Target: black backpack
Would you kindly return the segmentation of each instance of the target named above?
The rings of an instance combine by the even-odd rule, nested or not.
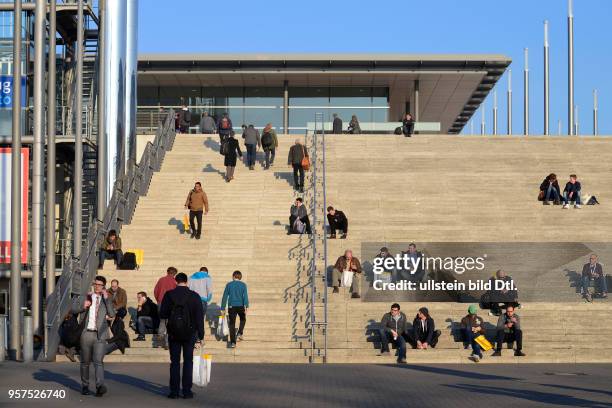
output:
[[[595,196],[591,196],[586,204],[587,205],[595,205],[600,204]]]
[[[225,137],[221,144],[220,149],[220,154],[222,155],[226,155],[228,151],[229,139],[228,141]]]
[[[79,323],[77,314],[71,314],[70,318],[63,321],[61,325],[61,344],[65,347],[70,348],[79,346],[80,342],[81,335],[85,327],[86,316],[82,316],[81,320]]]
[[[261,141],[263,147],[266,148],[272,147],[273,143],[273,139],[271,134],[268,132],[267,132],[263,134]]]
[[[123,256],[123,257],[119,266],[120,271],[121,270],[133,270],[137,269],[136,257],[134,253],[132,252],[126,252]]]
[[[186,341],[190,340],[193,335],[193,330],[191,324],[190,312],[185,298],[182,303],[178,303],[172,298],[173,304],[167,324],[167,329],[168,333],[172,338],[173,340]]]
[[[394,134],[396,135],[400,135],[404,132],[403,131],[402,127],[398,127],[394,130]]]

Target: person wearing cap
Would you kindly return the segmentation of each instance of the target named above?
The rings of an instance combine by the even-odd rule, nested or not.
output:
[[[483,326],[484,322],[482,318],[476,314],[478,309],[476,305],[470,305],[468,308],[468,315],[462,318],[460,326],[464,341],[471,345],[472,349],[472,353],[469,358],[475,362],[479,362],[483,357],[482,351],[480,345],[474,339],[480,335],[484,335],[486,331]]]
[[[413,322],[412,330],[407,332],[407,342],[411,345],[413,349],[422,349],[435,348],[442,331],[435,329],[435,322],[431,317],[427,308],[422,306],[418,311],[418,312]]]

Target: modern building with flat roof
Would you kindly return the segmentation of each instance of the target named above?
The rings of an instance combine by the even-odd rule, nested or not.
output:
[[[439,122],[441,133],[458,134],[511,63],[510,58],[494,54],[364,54],[143,54],[138,57],[138,126],[147,127],[148,112],[158,112],[159,106],[178,107],[184,103],[194,112],[208,111],[215,116],[228,111],[235,127],[245,123],[261,127],[270,122],[286,133],[304,133],[307,122],[313,122],[315,112],[323,112],[327,121],[335,112],[347,123],[354,114],[363,122],[395,122],[401,120],[403,112],[412,112],[418,122]]]

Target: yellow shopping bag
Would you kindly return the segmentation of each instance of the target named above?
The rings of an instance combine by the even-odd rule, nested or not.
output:
[[[186,212],[183,216],[182,223],[183,221],[184,232],[188,232],[190,229],[189,217],[187,213]]]
[[[492,349],[493,347],[491,343],[486,338],[484,335],[479,335],[474,339],[478,345],[482,348],[483,351],[487,351]]]

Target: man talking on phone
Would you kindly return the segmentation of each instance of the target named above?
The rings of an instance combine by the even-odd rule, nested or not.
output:
[[[115,317],[115,312],[112,301],[105,287],[106,283],[106,277],[99,275],[95,277],[93,285],[93,291],[88,293],[83,301],[81,296],[78,297],[72,307],[72,312],[76,314],[83,314],[80,319],[85,319],[84,327],[80,339],[81,359],[80,368],[82,388],[82,395],[90,395],[89,384],[89,372],[90,362],[93,360],[95,371],[96,396],[100,397],[106,393],[107,389],[104,383],[104,372],[103,359],[105,354],[106,342],[108,335],[108,319]]]

